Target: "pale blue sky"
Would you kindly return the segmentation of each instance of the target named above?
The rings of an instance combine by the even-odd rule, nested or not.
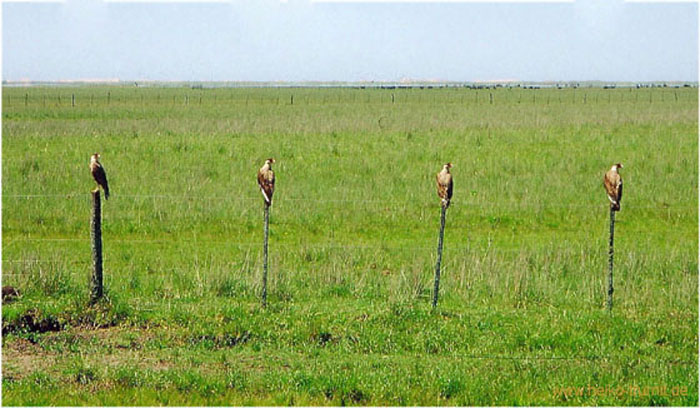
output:
[[[698,5],[694,3],[641,3],[618,0],[580,0],[558,3],[380,3],[329,3],[300,0],[221,1],[208,3],[134,2],[91,0],[66,0],[62,2],[2,4],[2,75],[5,80],[48,80],[114,78],[126,80],[239,81],[336,81],[420,79],[462,81],[514,79],[533,81],[558,80],[647,81],[668,80],[696,81],[698,77]]]

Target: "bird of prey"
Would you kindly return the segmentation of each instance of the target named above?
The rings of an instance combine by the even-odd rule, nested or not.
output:
[[[257,176],[258,183],[265,201],[265,205],[268,207],[272,205],[272,199],[274,191],[275,181],[275,177],[274,173],[271,168],[271,164],[275,163],[275,158],[270,158],[266,160],[264,165],[259,169]]]
[[[613,211],[620,211],[620,203],[622,198],[623,184],[619,171],[623,166],[620,162],[612,166],[605,174],[603,182],[605,188]]]
[[[106,173],[103,167],[99,161],[100,155],[99,153],[96,153],[91,156],[90,165],[90,169],[93,177],[98,185],[97,189],[101,186],[105,193],[105,198],[108,199],[109,197],[109,188]]]
[[[446,210],[449,206],[453,191],[453,183],[452,176],[450,173],[451,163],[446,163],[441,171],[437,174],[436,178],[437,184],[437,193],[441,200],[442,205]]]

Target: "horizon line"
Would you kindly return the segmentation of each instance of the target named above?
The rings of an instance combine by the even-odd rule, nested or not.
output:
[[[396,80],[390,79],[335,80],[230,80],[224,79],[220,80],[154,79],[87,78],[46,80],[42,79],[3,79],[1,84],[22,84],[41,83],[58,84],[81,83],[97,84],[150,83],[223,83],[291,84],[308,83],[331,84],[335,83],[360,84],[374,83],[387,84],[413,84],[420,83],[443,84],[463,84],[510,83],[514,84],[521,83],[589,83],[593,82],[610,83],[657,83],[661,82],[676,83],[698,83],[698,79],[693,80],[673,79],[640,80],[630,79],[553,79],[542,80],[514,79],[484,79],[462,80],[440,79],[400,79]]]

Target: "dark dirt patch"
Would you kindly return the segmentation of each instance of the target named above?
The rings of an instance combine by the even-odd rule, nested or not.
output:
[[[56,317],[52,316],[41,316],[40,312],[34,309],[26,311],[24,314],[14,321],[3,325],[2,334],[4,336],[9,333],[18,333],[22,332],[27,333],[41,333],[59,331],[63,328],[62,325]]]
[[[324,346],[330,342],[335,342],[336,340],[331,333],[327,332],[319,332],[321,333],[314,334],[311,336],[311,340],[317,343],[321,346]]]

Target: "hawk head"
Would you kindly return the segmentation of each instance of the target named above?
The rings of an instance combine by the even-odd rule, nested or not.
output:
[[[444,166],[444,168],[448,170],[452,168],[452,164],[448,162],[448,164],[447,162]]]
[[[91,157],[91,162],[98,161],[100,157],[100,154],[98,153],[94,153]]]
[[[269,158],[264,162],[267,164],[273,164],[275,163],[275,159],[273,158]]]
[[[618,169],[622,169],[623,168],[623,164],[621,163],[617,163],[616,165]]]

